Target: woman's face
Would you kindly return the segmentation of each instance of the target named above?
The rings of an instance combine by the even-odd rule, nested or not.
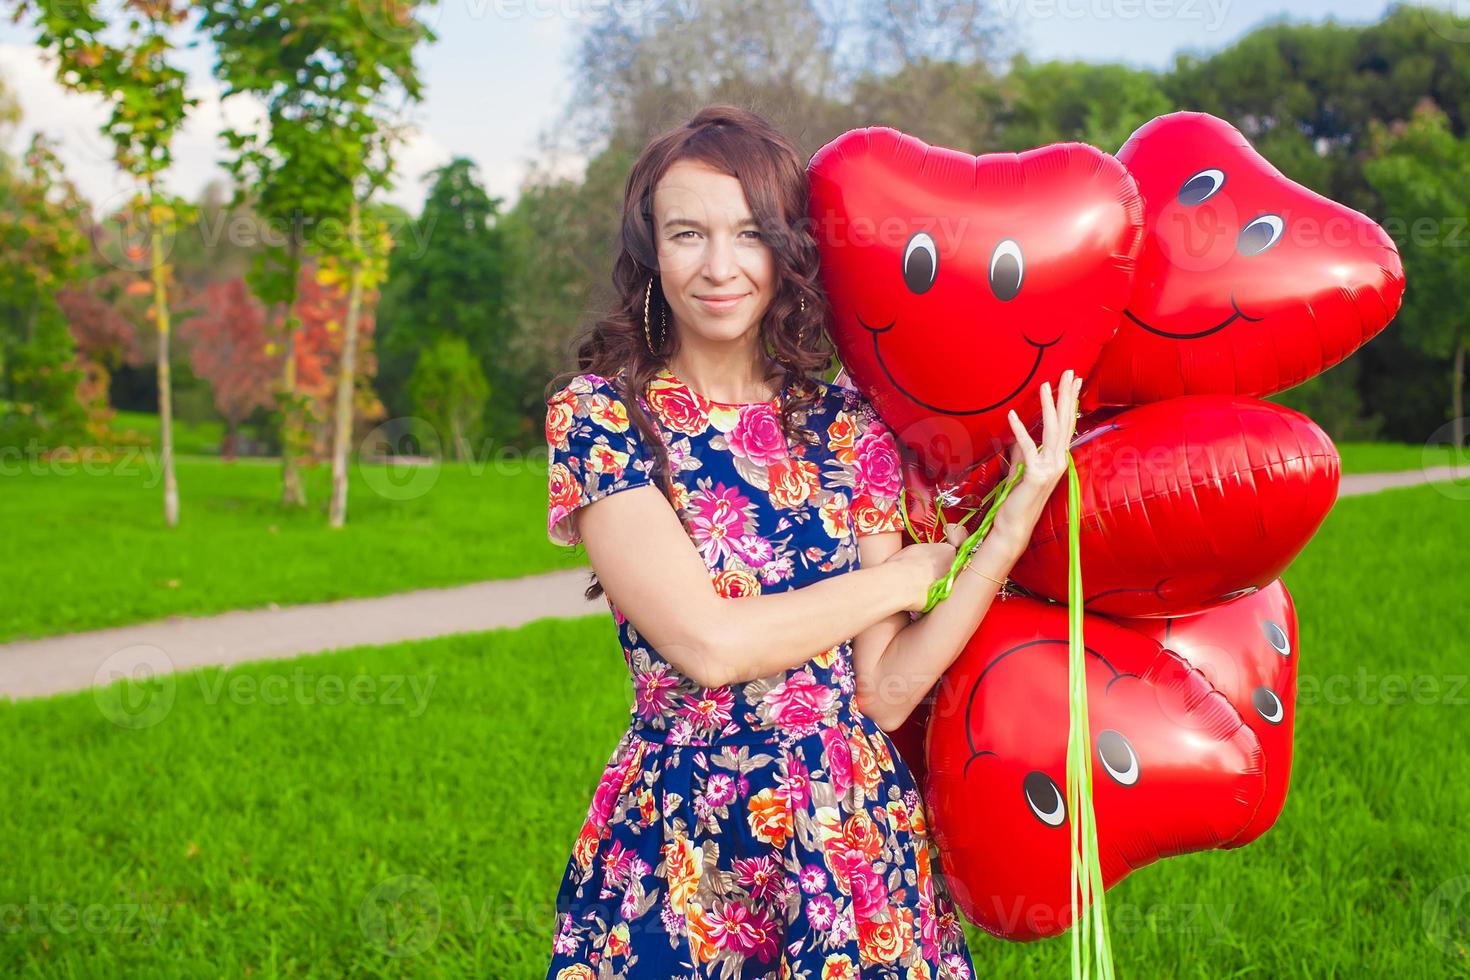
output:
[[[661,287],[671,309],[673,326],[684,340],[692,333],[713,342],[734,342],[757,327],[772,298],[773,256],[751,214],[739,180],[696,161],[682,159],[671,165],[653,190],[654,236]]]

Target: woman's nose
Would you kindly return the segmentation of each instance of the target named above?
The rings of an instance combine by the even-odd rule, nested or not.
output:
[[[721,236],[716,235],[709,238],[704,271],[706,276],[715,281],[723,281],[731,277],[735,269],[733,246]]]

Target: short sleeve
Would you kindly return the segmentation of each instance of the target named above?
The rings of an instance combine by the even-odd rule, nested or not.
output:
[[[547,400],[545,431],[548,448],[548,538],[555,544],[572,547],[581,541],[572,516],[576,509],[616,492],[651,484],[652,456],[645,452],[638,430],[630,421],[625,403],[608,380],[596,374],[578,374]]]
[[[896,436],[861,394],[855,394],[856,403],[851,412],[854,423],[854,458],[856,469],[852,507],[854,535],[861,536],[903,529],[898,497],[902,486],[902,457]]]

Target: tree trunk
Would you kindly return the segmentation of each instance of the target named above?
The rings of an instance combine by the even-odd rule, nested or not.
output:
[[[151,250],[150,263],[153,283],[155,320],[158,339],[156,360],[160,421],[160,442],[161,460],[164,479],[164,514],[167,527],[177,527],[179,519],[179,504],[173,457],[171,386],[171,376],[169,359],[170,321],[165,278],[165,263],[161,230],[156,219],[151,224]],[[150,187],[146,205],[151,211],[155,208],[154,194]]]
[[[348,306],[344,326],[346,333],[336,393],[335,427],[333,444],[332,481],[329,521],[330,527],[342,527],[345,521],[348,491],[347,469],[349,443],[352,435],[354,410],[355,367],[359,322],[363,288],[363,259],[358,253],[360,230],[359,204],[354,196],[351,206],[349,225],[349,239],[352,245],[353,258],[349,274]]]
[[[299,243],[294,234],[290,247],[290,267],[293,280],[290,289],[290,298],[286,301],[283,319],[285,359],[282,382],[283,393],[280,441],[282,453],[282,503],[288,506],[305,506],[306,500],[295,456],[295,451],[299,436],[300,422],[297,417],[296,386],[294,303],[297,287]]]
[[[1464,429],[1465,421],[1463,403],[1465,356],[1467,344],[1470,344],[1470,338],[1462,338],[1456,347],[1452,377],[1452,437],[1457,461],[1459,452],[1464,446]]]
[[[469,457],[468,447],[464,434],[464,427],[459,410],[451,410],[450,415],[451,437],[453,449],[453,457],[455,461],[460,462],[466,461]]]

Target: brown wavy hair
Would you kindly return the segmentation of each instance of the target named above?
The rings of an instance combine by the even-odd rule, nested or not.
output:
[[[545,389],[546,400],[576,375],[588,372],[608,379],[625,402],[629,419],[655,457],[653,479],[673,506],[673,480],[663,439],[635,395],[646,395],[648,383],[678,349],[678,340],[658,278],[652,202],[654,189],[672,163],[692,159],[738,179],[762,239],[772,253],[776,291],[759,324],[760,346],[766,357],[765,381],[780,385],[780,424],[787,437],[811,444],[818,440],[817,434],[799,424],[796,417],[812,408],[822,391],[812,374],[824,374],[833,364],[836,352],[826,331],[827,300],[818,280],[819,254],[807,215],[809,189],[805,166],[795,146],[767,120],[753,111],[730,105],[710,105],[683,125],[657,136],[643,150],[630,170],[625,189],[619,251],[611,274],[617,298],[612,309],[574,339],[575,366],[555,375]],[[656,352],[650,351],[644,332],[645,291],[651,278],[654,282],[648,316]],[[604,594],[594,572],[584,596],[592,600]]]

